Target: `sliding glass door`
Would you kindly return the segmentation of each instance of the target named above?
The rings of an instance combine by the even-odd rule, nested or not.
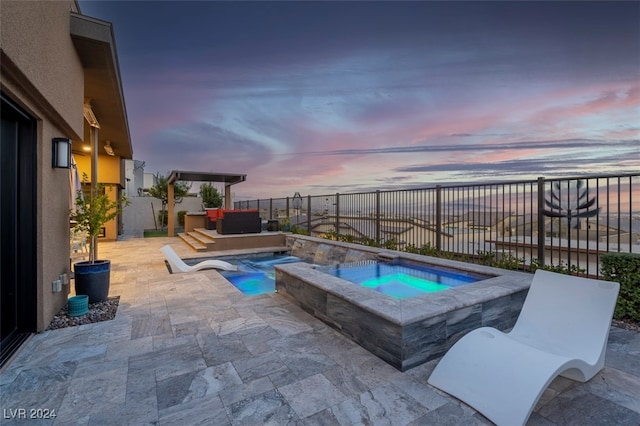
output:
[[[36,330],[36,278],[35,269],[36,261],[36,190],[36,129],[35,120],[14,104],[4,94],[0,94],[1,99],[0,154],[0,323],[0,366],[4,363],[30,334]]]

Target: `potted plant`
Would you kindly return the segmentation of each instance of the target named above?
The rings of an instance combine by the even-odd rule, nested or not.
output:
[[[74,268],[75,290],[77,295],[87,295],[90,303],[106,300],[109,292],[110,276],[110,260],[99,260],[95,258],[97,238],[105,224],[120,214],[125,206],[129,205],[129,201],[124,194],[114,201],[110,198],[109,193],[113,188],[107,188],[101,184],[97,184],[91,198],[88,203],[84,198],[82,191],[78,191],[76,197],[76,207],[70,213],[76,222],[76,226],[87,235],[89,242],[89,260],[75,263]],[[83,182],[87,182],[87,175],[83,174]]]

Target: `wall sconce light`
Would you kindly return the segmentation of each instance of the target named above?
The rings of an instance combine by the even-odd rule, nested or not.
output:
[[[83,109],[83,113],[84,117],[87,121],[91,127],[100,128],[99,122],[98,121],[92,110],[92,106],[88,103],[84,103]]]
[[[105,143],[105,147],[104,148],[106,152],[109,156],[114,156],[115,154],[113,149],[111,146],[111,142],[107,140]]]
[[[71,160],[71,140],[67,138],[52,138],[52,167],[57,168],[70,168]]]

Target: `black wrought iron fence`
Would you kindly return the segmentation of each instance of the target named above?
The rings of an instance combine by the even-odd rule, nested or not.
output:
[[[482,183],[467,185],[440,185],[418,189],[356,193],[341,193],[265,199],[234,202],[235,208],[258,208],[263,219],[277,219],[289,229],[300,230],[312,236],[339,236],[349,241],[380,245],[415,252],[436,252],[472,262],[491,262],[526,268],[533,264],[562,267],[587,276],[600,276],[600,256],[607,252],[640,252],[640,173],[622,175],[592,176],[552,179],[541,177],[536,180]]]

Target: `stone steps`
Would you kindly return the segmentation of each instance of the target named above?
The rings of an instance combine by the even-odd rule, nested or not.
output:
[[[188,245],[193,249],[198,252],[203,252],[210,251],[214,250],[215,238],[207,234],[203,228],[197,228],[192,231],[185,233],[179,233],[178,236],[180,238]]]

